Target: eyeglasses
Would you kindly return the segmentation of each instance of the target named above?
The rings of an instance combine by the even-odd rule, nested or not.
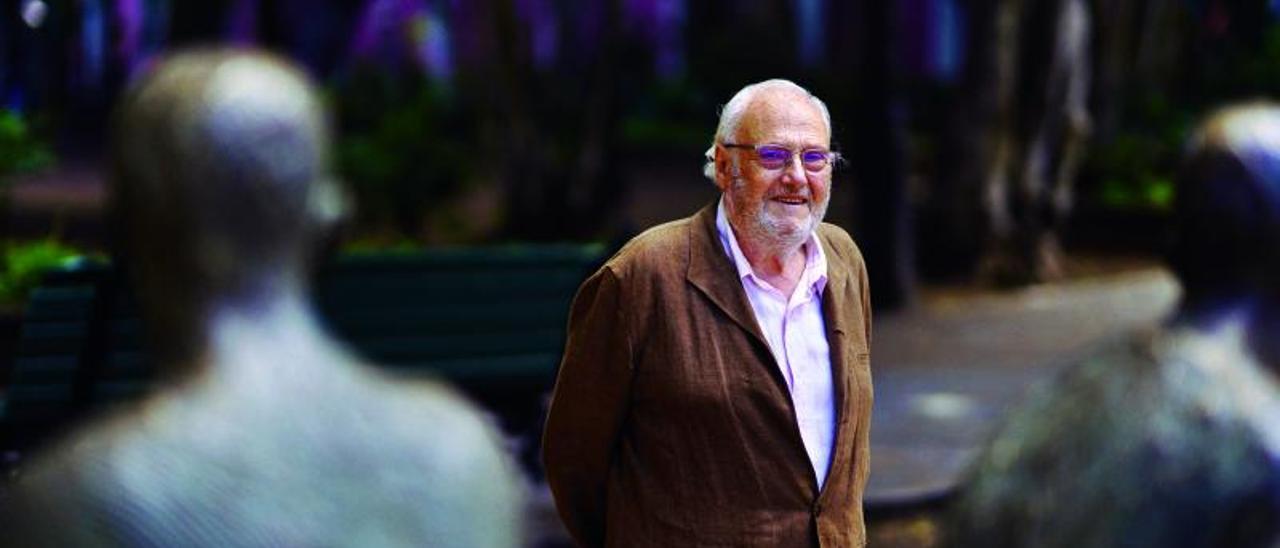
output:
[[[725,148],[749,149],[755,151],[757,160],[764,169],[774,170],[781,169],[789,164],[793,155],[793,151],[783,146],[768,144],[761,145],[722,143]],[[803,166],[808,172],[819,172],[823,170],[830,164],[838,162],[842,156],[837,152],[816,148],[799,151],[800,160]]]

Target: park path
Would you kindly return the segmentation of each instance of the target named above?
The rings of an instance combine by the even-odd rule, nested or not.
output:
[[[955,483],[1011,407],[1017,404],[1031,384],[1047,380],[1056,372],[1109,341],[1159,323],[1174,307],[1180,289],[1169,272],[1154,266],[1008,291],[926,291],[921,303],[910,310],[879,316],[874,323],[872,362],[875,396],[871,435],[872,461],[867,497],[867,507],[910,505],[941,495]]]

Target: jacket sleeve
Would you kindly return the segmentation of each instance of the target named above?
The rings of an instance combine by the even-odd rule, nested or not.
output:
[[[559,513],[568,530],[579,545],[593,547],[604,545],[607,492],[606,484],[618,443],[620,429],[626,416],[632,375],[631,342],[622,285],[615,272],[606,266],[586,281],[575,298],[570,312],[566,345],[551,402],[543,439],[543,456],[547,479]]]

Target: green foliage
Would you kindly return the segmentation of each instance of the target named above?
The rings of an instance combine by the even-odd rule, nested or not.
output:
[[[1104,205],[1109,208],[1129,210],[1142,209],[1161,211],[1168,211],[1172,206],[1174,191],[1173,181],[1163,177],[1151,175],[1147,178],[1134,182],[1117,179],[1108,179],[1103,182],[1100,192],[1100,197]]]
[[[653,147],[664,147],[695,148],[699,146],[706,146],[710,141],[710,132],[704,127],[699,127],[689,123],[683,123],[672,120],[663,120],[640,117],[628,117],[623,122],[623,137],[631,144]]]
[[[0,308],[21,306],[25,301],[27,296],[39,283],[44,273],[52,269],[68,266],[84,258],[83,254],[78,250],[52,239],[45,239],[26,243],[9,243],[3,246],[3,261],[0,265]]]
[[[1247,82],[1255,83],[1251,87],[1273,93],[1280,91],[1280,25],[1273,24],[1263,32],[1262,46],[1254,56],[1247,57],[1243,62],[1240,70],[1242,78]]]
[[[53,163],[54,156],[48,147],[33,136],[28,123],[21,114],[7,109],[0,109],[0,190],[9,183],[11,176],[34,171],[47,167]]]
[[[658,82],[643,88],[643,92],[636,94],[631,110],[621,121],[622,138],[628,146],[634,147],[668,149],[674,148],[700,150],[710,143],[716,120],[711,114],[714,110],[700,91],[683,80],[667,82]]]
[[[1097,189],[1097,196],[1100,203],[1108,209],[1168,212],[1173,205],[1174,191],[1173,181],[1184,142],[1194,122],[1192,114],[1173,105],[1163,94],[1155,93],[1134,106],[1135,124],[1106,143],[1095,143],[1095,148],[1088,162],[1092,171],[1099,174],[1101,183]]]
[[[370,237],[361,237],[343,243],[340,250],[342,255],[374,255],[383,254],[408,255],[421,252],[424,248],[422,244],[414,240],[403,237],[382,238]]]
[[[468,180],[477,154],[468,154],[471,128],[462,112],[452,102],[448,91],[418,82],[394,82],[375,74],[366,74],[335,90],[341,129],[336,145],[336,166],[356,198],[358,223],[363,229],[394,230],[400,237],[419,237],[425,216],[458,195]]]

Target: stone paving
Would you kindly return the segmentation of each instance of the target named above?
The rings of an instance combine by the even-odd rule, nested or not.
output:
[[[952,488],[1011,406],[1016,405],[1029,386],[1048,377],[1106,341],[1158,323],[1174,308],[1179,291],[1176,281],[1163,269],[1150,268],[1004,292],[984,292],[957,296],[927,295],[915,309],[875,319],[871,359],[876,397],[871,431],[872,463],[866,502],[868,509],[910,506],[939,498]]]

